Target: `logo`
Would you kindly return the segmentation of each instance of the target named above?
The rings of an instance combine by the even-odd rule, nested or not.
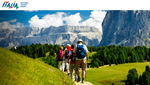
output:
[[[2,9],[3,7],[7,8],[11,8],[9,9],[14,8],[18,9],[19,8],[18,3],[17,4],[15,0],[13,3],[11,3],[8,1],[4,1],[3,6],[2,4]]]

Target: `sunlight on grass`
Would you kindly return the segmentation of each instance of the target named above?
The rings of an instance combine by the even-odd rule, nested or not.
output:
[[[145,70],[145,68],[148,64],[150,67],[150,62],[147,62],[143,63],[132,63],[122,64],[111,66],[98,68],[94,68],[87,70],[87,80],[95,84],[107,85],[111,85],[113,83],[116,85],[121,85],[126,83],[124,82],[120,82],[125,80],[127,79],[126,75],[127,77],[128,71],[129,69],[136,68],[137,72],[138,70],[138,75],[141,75]]]
[[[32,59],[20,54],[12,52],[8,50],[1,48],[0,49],[0,85],[6,85],[4,84],[13,85],[59,85],[68,84],[72,85],[74,82],[65,74],[56,68],[53,67],[37,59]]]

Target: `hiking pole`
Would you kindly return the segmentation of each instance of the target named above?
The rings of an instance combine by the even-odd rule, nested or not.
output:
[[[85,82],[86,80],[86,69],[85,71]]]

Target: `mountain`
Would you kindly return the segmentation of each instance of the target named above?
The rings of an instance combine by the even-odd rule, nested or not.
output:
[[[102,39],[99,45],[99,46],[112,45],[116,45],[129,46],[133,47],[138,45],[150,47],[150,11],[144,10],[124,10],[118,11],[120,10],[115,11],[112,10],[108,11],[104,19],[102,24],[103,34]]]
[[[16,30],[10,31],[12,30],[6,29],[0,30],[0,33],[3,33],[1,34],[0,35],[0,46],[3,47],[14,46],[27,45],[31,45],[33,43],[37,43],[46,44],[44,43],[53,44],[63,45],[70,44],[76,44],[77,39],[81,38],[84,42],[87,45],[91,46],[95,46],[99,44],[101,40],[101,36],[102,34],[98,29],[94,27],[84,26],[69,26],[66,25],[57,27],[52,26],[48,28],[19,28]]]
[[[33,59],[28,57],[21,54],[16,53],[0,47],[0,80],[0,85],[6,85],[4,84],[13,85],[46,85],[74,85],[74,82],[64,73],[59,70],[60,69],[54,68],[54,67],[44,63],[44,62],[39,59]]]

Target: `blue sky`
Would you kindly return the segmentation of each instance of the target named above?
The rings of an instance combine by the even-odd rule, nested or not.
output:
[[[107,11],[95,10],[43,10],[33,11],[17,10],[19,11],[13,10],[6,10],[2,11],[1,9],[0,14],[0,29],[5,29],[10,28],[14,29],[15,28],[35,27],[39,27],[44,28],[51,26],[55,26],[57,27],[63,25],[72,25],[79,26],[77,25],[84,26],[94,26],[100,29],[102,28],[98,25],[100,24],[101,25],[103,19]]]

